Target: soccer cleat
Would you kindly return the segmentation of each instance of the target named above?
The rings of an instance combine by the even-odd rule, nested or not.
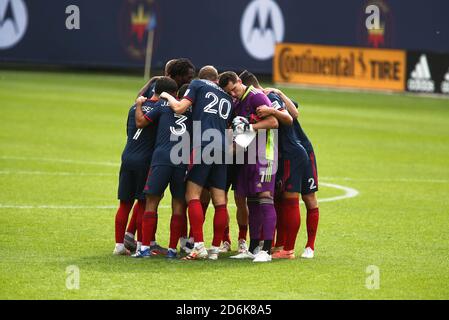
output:
[[[304,251],[301,256],[303,258],[312,259],[314,256],[314,250],[309,247],[306,247],[304,250]]]
[[[176,259],[177,257],[177,251],[172,249],[168,249],[166,256],[167,259]]]
[[[213,260],[217,260],[218,258],[218,256],[220,252],[220,248],[215,247],[211,247],[213,248],[209,249],[208,254],[208,259]]]
[[[149,248],[145,250],[140,250],[136,252],[136,253],[131,256],[134,258],[151,258],[152,254]]]
[[[238,251],[239,253],[243,253],[248,251],[248,248],[245,240],[243,239],[239,239],[238,242]]]
[[[246,251],[245,251],[233,256],[230,256],[230,258],[235,259],[254,259],[254,255],[250,252],[248,250]]]
[[[168,250],[167,249],[162,247],[158,244],[157,243],[154,245],[150,246],[150,251],[152,255],[166,255]]]
[[[208,252],[204,246],[199,246],[201,247],[194,247],[188,255],[181,259],[184,260],[195,260],[204,259],[208,257]]]
[[[280,247],[272,247],[271,249],[271,253],[273,254],[275,253],[283,250],[283,246],[278,246]]]
[[[128,256],[130,255],[130,251],[124,247],[123,247],[120,249],[119,250],[116,246],[113,251],[113,255],[119,255]]]
[[[124,244],[125,248],[129,250],[131,252],[136,252],[137,246],[137,244],[133,237],[132,237],[126,233],[124,239]]]
[[[194,246],[195,245],[191,242],[190,242],[189,238],[180,238],[180,246],[181,250],[188,254],[191,252]]]
[[[294,259],[295,257],[295,255],[294,250],[284,251],[286,250],[280,250],[278,251],[277,251],[272,254],[272,258],[275,259]]]
[[[269,252],[262,250],[260,252],[255,255],[254,256],[253,262],[270,262],[272,259],[271,255],[267,253]]]
[[[219,249],[220,254],[221,253],[225,253],[231,251],[231,245],[228,241],[224,241]]]

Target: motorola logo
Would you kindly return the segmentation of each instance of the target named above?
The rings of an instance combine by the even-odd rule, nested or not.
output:
[[[27,28],[28,18],[27,9],[23,0],[0,0],[0,49],[7,49],[12,47],[15,45],[21,40],[25,33]]]
[[[284,37],[284,19],[280,8],[276,2],[272,0],[254,0],[249,3],[244,12],[241,21],[241,26],[240,30],[241,36],[241,40],[245,49],[252,58],[259,60],[266,60],[273,57],[275,48],[275,44],[282,41]]]

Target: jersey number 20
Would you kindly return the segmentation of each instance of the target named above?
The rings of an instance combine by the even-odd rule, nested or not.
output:
[[[208,100],[208,98],[212,98],[212,100],[209,104],[204,107],[204,112],[215,114],[219,113],[220,118],[227,119],[231,110],[231,104],[228,100],[223,98],[219,99],[215,94],[211,92],[207,92],[205,96]],[[213,109],[218,103],[218,111],[217,108]],[[226,109],[224,113],[224,111],[225,107]]]

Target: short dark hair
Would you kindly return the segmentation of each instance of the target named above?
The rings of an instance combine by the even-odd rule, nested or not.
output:
[[[221,73],[219,76],[219,86],[222,88],[226,87],[230,81],[231,82],[234,83],[238,81],[238,77],[236,73],[232,71],[228,71]]]
[[[259,81],[255,75],[247,70],[244,70],[239,76],[239,77],[242,81],[243,84],[247,86],[251,85],[257,88],[258,87],[260,87]]]
[[[191,83],[187,83],[185,84],[184,84],[179,88],[178,93],[178,98],[180,98],[181,99],[184,95],[188,88],[190,84]]]
[[[169,77],[165,77],[160,77],[156,80],[155,87],[155,92],[158,96],[159,95],[163,92],[172,93],[176,93],[178,88],[177,84],[174,80]]]
[[[168,75],[172,78],[176,77],[177,76],[184,76],[188,74],[190,69],[193,69],[194,73],[195,71],[195,67],[191,61],[189,59],[185,58],[179,58],[171,64],[170,68],[168,68]]]

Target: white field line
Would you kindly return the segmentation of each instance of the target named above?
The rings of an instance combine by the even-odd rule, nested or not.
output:
[[[118,173],[113,174],[111,173],[97,173],[75,172],[60,172],[40,171],[36,171],[16,170],[0,170],[0,175],[39,175],[60,176],[117,176],[118,178]]]
[[[340,177],[319,177],[320,179],[328,181],[344,181],[365,182],[406,182],[421,183],[419,182],[428,183],[449,183],[449,179],[420,179],[400,178],[390,179],[368,178],[360,178]]]
[[[403,178],[389,179],[367,178],[334,177],[320,177],[320,180],[331,181],[343,181],[366,182],[404,182],[421,183],[419,182],[428,183],[443,183],[441,184],[449,183],[449,180],[441,179],[417,179]],[[58,172],[44,171],[22,170],[13,170],[8,169],[4,170],[0,170],[0,175],[43,175],[66,176],[118,176],[118,172],[116,173],[97,173],[75,172]],[[100,162],[80,162],[78,163],[86,163],[98,165],[103,165],[106,163]],[[61,162],[68,162],[73,160],[61,160]],[[120,166],[117,164],[109,163],[109,165],[114,165]],[[52,162],[48,158],[47,161]]]
[[[120,163],[113,162],[91,161],[76,160],[68,159],[47,158],[33,157],[27,157],[7,156],[0,156],[0,159],[7,160],[29,161],[44,162],[59,162],[61,163],[80,164],[97,165],[102,166],[106,166],[119,167]]]
[[[335,184],[320,182],[321,185],[341,190],[342,190],[346,193],[344,195],[321,199],[317,198],[320,203],[327,202],[342,200],[344,199],[356,197],[359,193],[357,190],[352,188]]]

